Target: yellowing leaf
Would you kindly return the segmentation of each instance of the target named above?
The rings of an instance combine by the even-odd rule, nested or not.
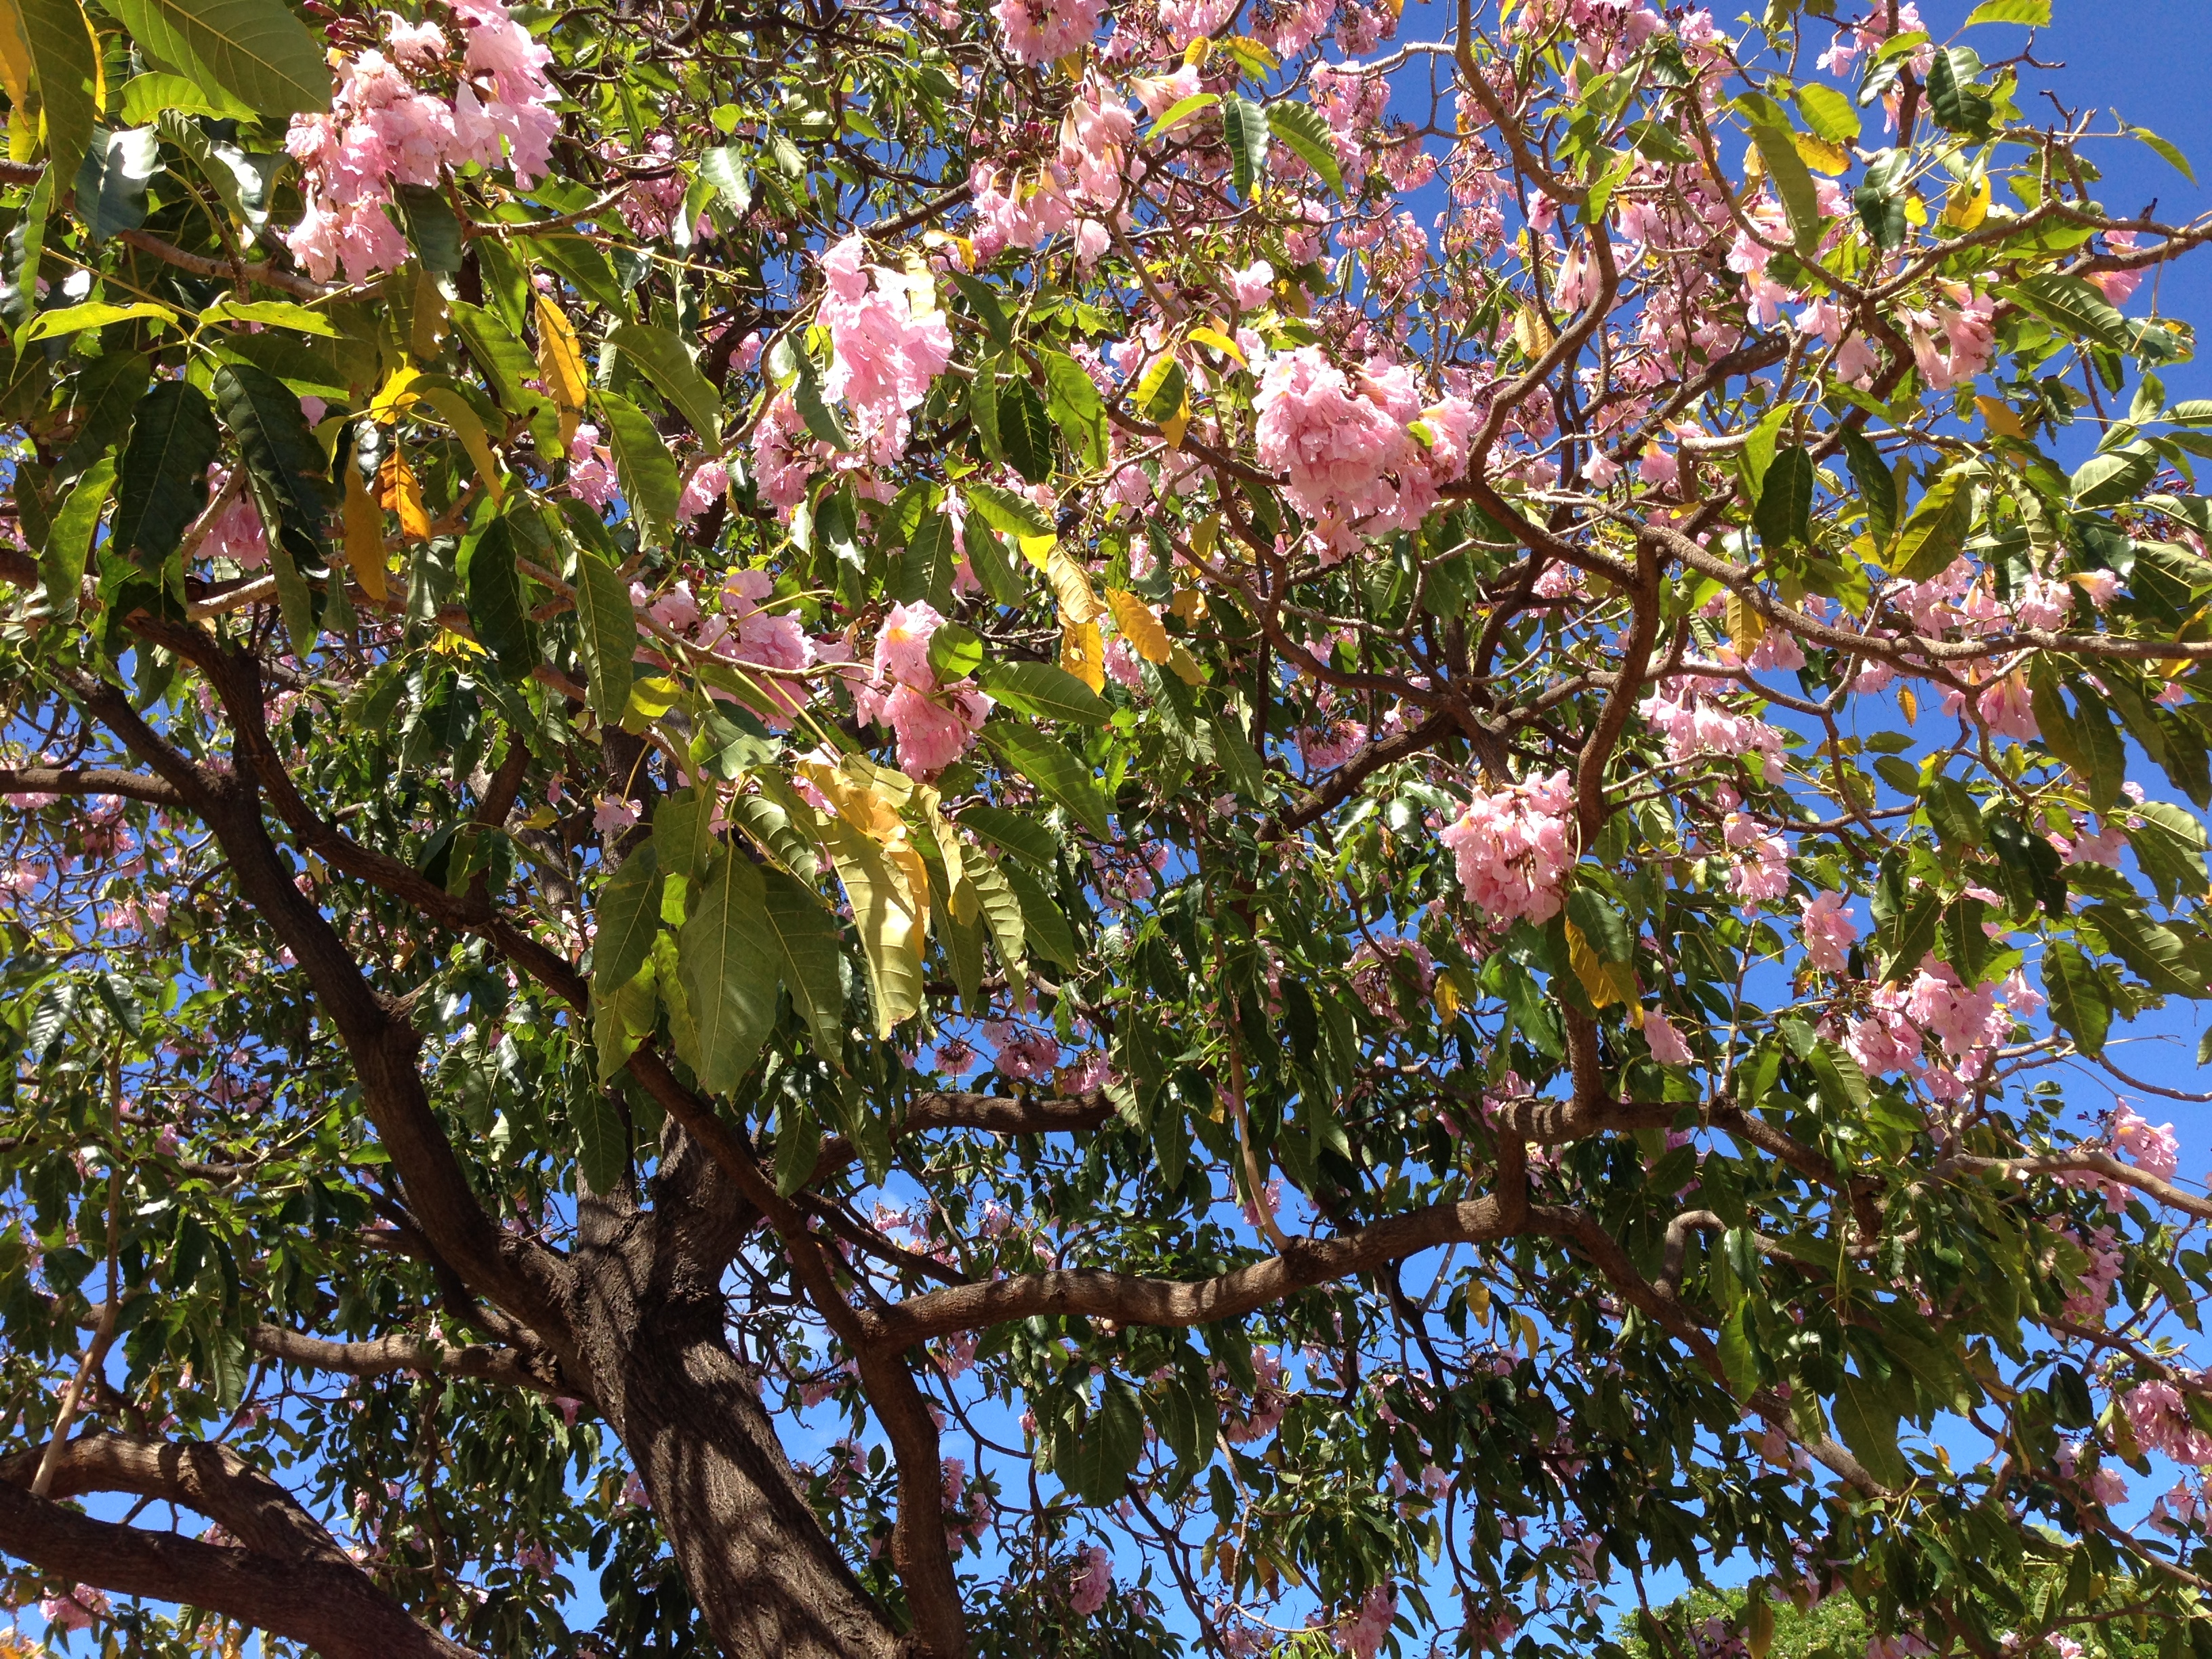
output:
[[[1190,329],[1188,338],[1194,342],[1208,345],[1231,357],[1241,366],[1249,368],[1245,355],[1233,338],[1222,331],[1208,325]]]
[[[1018,535],[1017,539],[1021,553],[1039,570],[1047,570],[1058,538],[1054,534]]]
[[[1106,599],[1120,633],[1146,661],[1158,664],[1168,662],[1173,644],[1158,616],[1150,606],[1133,594],[1122,590],[1109,588]]]
[[[346,465],[343,519],[345,556],[355,578],[373,602],[382,604],[386,596],[382,510],[359,467]]]
[[[1533,359],[1541,356],[1553,344],[1555,337],[1548,323],[1538,308],[1532,304],[1523,304],[1516,313],[1513,325],[1513,341],[1523,356]]]
[[[907,830],[901,814],[915,787],[904,774],[876,766],[860,757],[848,757],[835,767],[820,761],[803,761],[797,769],[828,799],[838,817],[853,829],[881,843],[903,839]]]
[[[1850,165],[1851,155],[1847,146],[1808,134],[1793,134],[1794,148],[1809,169],[1832,176],[1842,173]]]
[[[3,82],[14,109],[20,112],[28,108],[33,68],[31,56],[21,11],[15,0],[0,0],[0,84]],[[11,123],[11,129],[26,125],[19,120]]]
[[[1944,226],[1970,232],[1978,228],[1984,220],[1990,204],[1991,195],[1989,179],[1984,174],[1975,180],[1972,188],[1964,184],[1954,185],[1948,195],[1940,221]]]
[[[1160,429],[1164,439],[1170,450],[1180,451],[1192,416],[1191,406],[1187,395],[1177,411],[1160,422]]]
[[[1917,190],[1908,193],[1905,199],[1905,210],[1907,222],[1917,227],[1924,227],[1928,222],[1928,214],[1925,201]]]
[[[902,845],[894,852],[838,817],[824,821],[823,838],[848,897],[870,976],[878,1037],[889,1037],[894,1025],[921,1008],[923,994],[922,962],[927,934],[927,873],[917,852]]]
[[[1746,603],[1741,595],[1731,591],[1725,602],[1727,623],[1731,646],[1740,659],[1747,659],[1757,649],[1765,635],[1765,620],[1756,608]]]
[[[1917,720],[1917,704],[1916,695],[1910,686],[1899,686],[1897,692],[1897,702],[1908,726]]]
[[[2000,399],[1984,395],[1977,395],[1974,400],[1989,429],[2000,434],[2024,441],[2029,436],[2027,430],[2014,410]]]
[[[384,459],[379,469],[379,486],[382,507],[398,517],[402,535],[410,542],[426,542],[430,538],[431,525],[422,500],[418,477],[396,447]]]
[[[420,371],[411,366],[403,365],[393,371],[373,398],[369,411],[373,421],[387,425],[395,423],[404,411],[418,401],[419,394],[409,389],[414,382],[421,378]]]
[[[538,359],[543,382],[552,392],[560,409],[561,441],[565,447],[580,423],[586,392],[586,374],[577,336],[569,321],[549,296],[540,292],[535,295],[535,311],[539,337]]]
[[[1096,622],[1079,622],[1063,616],[1060,668],[1085,684],[1094,693],[1102,692],[1104,682],[1103,635]]]
[[[1053,589],[1063,619],[1083,623],[1095,623],[1104,611],[1082,566],[1063,550],[1055,549],[1044,566],[1047,578]]]
[[[1183,645],[1177,641],[1173,647],[1170,654],[1168,665],[1186,684],[1195,686],[1202,683],[1205,678],[1203,671]]]
[[[1569,953],[1570,965],[1594,1006],[1601,1009],[1613,1003],[1633,1004],[1636,1000],[1633,969],[1630,964],[1607,963],[1598,956],[1580,928],[1570,919],[1563,922]]]
[[[498,460],[490,447],[481,419],[465,398],[451,386],[438,386],[423,392],[422,399],[458,436],[495,503],[503,498],[504,486]]]

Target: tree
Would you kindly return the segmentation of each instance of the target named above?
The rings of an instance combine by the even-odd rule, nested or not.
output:
[[[1601,1589],[1733,1559],[1775,1577],[1839,1577],[1886,1641],[1989,1655],[2094,1620],[2124,1581],[2161,1659],[2212,1652],[2211,1564],[2192,1475],[2142,1528],[2113,1519],[2130,1470],[2212,1463],[2212,1386],[2185,1346],[2209,1273],[2171,1132],[2126,1107],[2068,1123],[2068,1087],[2117,1079],[2121,1025],[2212,991],[2203,827],[2207,781],[2205,404],[2169,404],[2157,374],[2194,342],[2138,290],[2212,232],[2098,199],[2098,147],[2153,134],[2028,117],[2045,0],[1991,0],[1940,42],[1910,7],[1773,0],[1755,21],[1606,0],[1416,12],[1337,1],[566,8],[0,0],[15,545],[3,549],[8,818],[3,1550],[52,1624],[175,1654],[252,1629],[325,1656],[713,1652],[807,1659],[1007,1653],[1589,1651],[1612,1620]],[[606,1618],[571,1633],[563,1597],[596,1570]]]

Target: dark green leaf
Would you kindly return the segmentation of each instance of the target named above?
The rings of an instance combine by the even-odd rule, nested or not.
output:
[[[996,413],[997,428],[1006,459],[1025,482],[1034,484],[1048,482],[1054,473],[1055,456],[1053,429],[1042,398],[1026,378],[1009,377],[999,386]]]
[[[1225,142],[1231,159],[1232,185],[1237,194],[1249,199],[1257,181],[1266,175],[1270,133],[1269,115],[1260,105],[1235,94],[1224,96],[1220,106]]]
[[[252,364],[227,363],[217,368],[213,383],[215,403],[224,423],[237,441],[265,516],[273,509],[276,521],[268,526],[301,564],[320,564],[325,559],[324,528],[331,506],[324,453],[301,408],[300,398],[275,377]]]
[[[1838,1435],[1876,1481],[1893,1489],[1907,1485],[1912,1479],[1911,1469],[1898,1445],[1898,1414],[1881,1390],[1862,1375],[1846,1375],[1842,1380],[1833,1403],[1833,1414]]]
[[[136,405],[131,435],[118,467],[113,535],[116,546],[155,566],[178,550],[184,531],[204,503],[204,475],[220,448],[221,433],[206,396],[185,380],[160,381]]]
[[[49,174],[65,186],[77,176],[79,166],[92,142],[95,125],[102,112],[98,106],[99,71],[91,31],[76,0],[20,0],[19,11],[33,62],[46,133]],[[140,40],[129,3],[117,7]]]
[[[629,696],[638,635],[636,617],[625,581],[613,564],[592,548],[579,547],[577,557],[576,596],[580,646],[592,706],[605,724],[619,722]]]
[[[526,678],[537,665],[538,653],[534,630],[526,613],[511,520],[495,517],[481,531],[464,540],[459,553],[459,573],[474,635],[510,678]]]
[[[681,495],[682,481],[667,442],[637,404],[617,394],[601,392],[598,396],[623,493],[644,533],[664,540],[673,536],[678,527],[677,511]]]
[[[1898,507],[1895,476],[1883,462],[1875,445],[1855,425],[1841,428],[1842,447],[1867,514],[1868,529],[1877,548],[1887,547],[1895,532]]]
[[[1066,720],[1092,726],[1103,726],[1111,718],[1112,708],[1079,678],[1052,665],[1032,661],[988,663],[977,671],[978,683],[993,698],[1012,710],[1036,718]]]
[[[1103,467],[1108,457],[1108,425],[1104,399],[1091,376],[1075,359],[1062,352],[1050,351],[1041,354],[1046,380],[1048,410],[1083,464],[1092,468]]]
[[[269,116],[321,112],[330,106],[334,82],[320,43],[281,0],[115,0],[115,11],[156,68],[166,68],[222,88],[259,113]],[[51,6],[59,0],[40,0]]]
[[[1280,102],[1268,106],[1267,114],[1268,128],[1273,136],[1307,163],[1337,197],[1345,195],[1341,169],[1333,140],[1334,135],[1324,116],[1310,105]]]
[[[1811,507],[1814,485],[1814,465],[1807,449],[1792,444],[1779,449],[1767,471],[1754,511],[1754,522],[1762,541],[1771,548],[1809,539]]]
[[[644,965],[659,927],[664,878],[653,843],[649,838],[635,848],[599,890],[596,908],[597,928],[593,946],[592,995],[597,999],[607,999],[634,978]]]
[[[569,1111],[578,1152],[578,1172],[584,1185],[595,1194],[609,1194],[620,1184],[628,1171],[629,1160],[629,1132],[614,1091],[592,1080],[569,1091]]]
[[[1051,800],[1062,806],[1101,840],[1110,837],[1111,827],[1106,799],[1090,766],[1063,744],[1030,727],[995,722],[986,727],[986,737],[1010,764]]]
[[[680,972],[698,1037],[700,1083],[710,1092],[721,1093],[734,1088],[750,1069],[775,1017],[779,951],[768,933],[763,878],[759,868],[739,853],[720,856],[678,937]]]
[[[721,446],[720,399],[679,338],[666,329],[625,322],[609,332],[606,343],[622,352],[684,417],[703,445],[711,450]]]
[[[2112,1012],[2102,981],[2087,957],[2071,942],[2053,939],[2045,947],[2042,976],[2053,1020],[2071,1036],[2082,1054],[2094,1057],[2102,1052]]]
[[[1000,865],[1000,872],[1017,899],[1022,920],[1024,940],[1030,951],[1072,970],[1079,967],[1079,956],[1074,938],[1064,915],[1033,875],[1018,862]]]

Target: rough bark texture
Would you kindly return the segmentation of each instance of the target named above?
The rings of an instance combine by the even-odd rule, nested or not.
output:
[[[573,1320],[580,1358],[603,1413],[629,1449],[691,1592],[722,1650],[738,1659],[894,1659],[902,1641],[836,1550],[810,1506],[751,1382],[725,1341],[719,1279],[732,1240],[665,1218],[713,1215],[715,1206],[675,1201],[679,1187],[720,1187],[695,1152],[653,1184],[665,1206],[642,1213],[619,1200],[587,1199],[582,1206],[582,1239],[574,1257]]]

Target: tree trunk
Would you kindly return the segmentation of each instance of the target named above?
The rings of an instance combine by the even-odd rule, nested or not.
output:
[[[766,1411],[723,1336],[718,1264],[649,1212],[619,1217],[587,1200],[582,1243],[574,1258],[579,1350],[600,1407],[630,1452],[691,1593],[722,1651],[736,1659],[896,1659],[902,1638],[836,1550],[806,1499]]]

